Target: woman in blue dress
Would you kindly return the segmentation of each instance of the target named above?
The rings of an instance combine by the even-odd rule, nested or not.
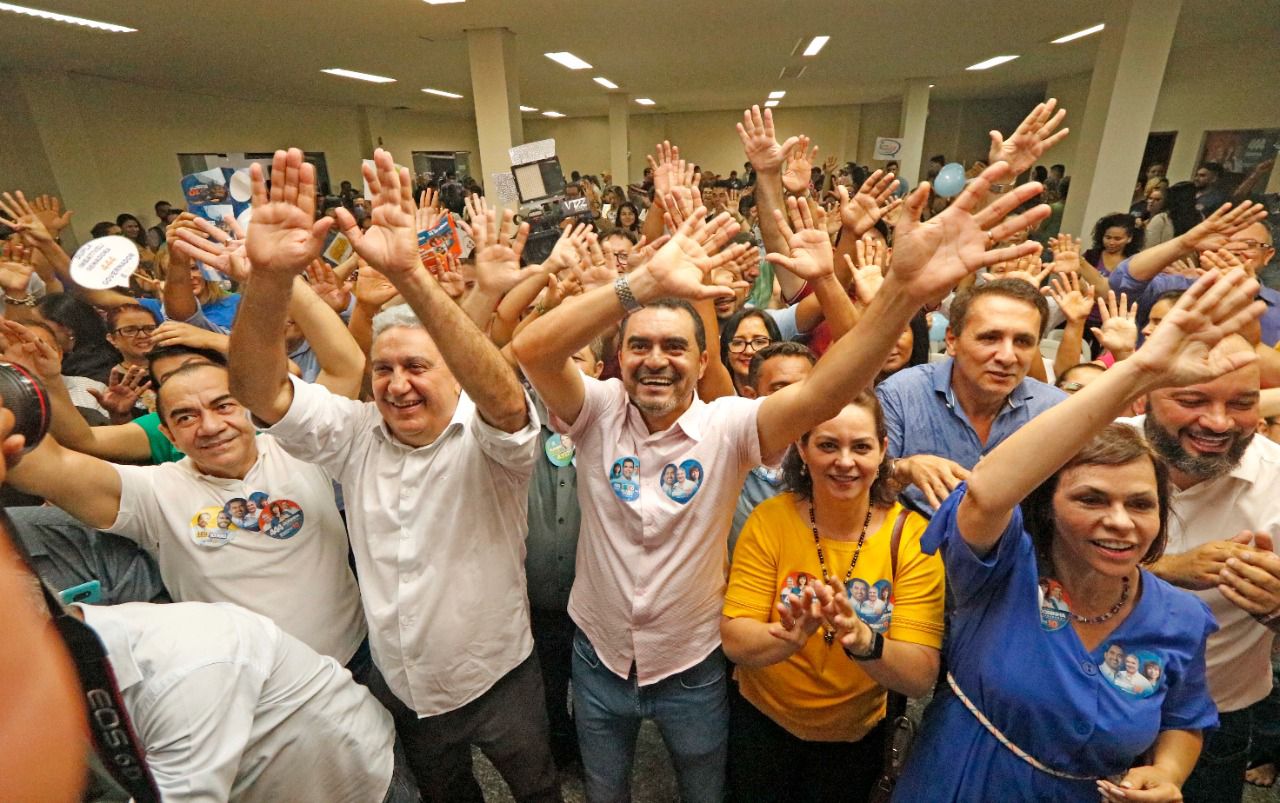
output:
[[[1111,423],[1134,399],[1156,388],[1204,382],[1257,359],[1252,351],[1211,348],[1261,312],[1261,302],[1250,303],[1259,285],[1238,271],[1206,274],[1188,291],[1138,352],[1110,369],[1083,390],[1031,421],[985,457],[939,510],[922,540],[923,550],[942,548],[953,605],[945,657],[948,683],[932,702],[893,799],[903,801],[1053,800],[1058,801],[1176,801],[1201,749],[1203,732],[1216,726],[1218,717],[1204,678],[1205,639],[1217,627],[1207,607],[1190,593],[1178,590],[1143,569],[1163,553],[1169,508],[1169,473],[1135,429]],[[1067,611],[1045,604],[1041,583],[1060,584]]]

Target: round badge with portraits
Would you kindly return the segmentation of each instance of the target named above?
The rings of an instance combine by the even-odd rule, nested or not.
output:
[[[1062,585],[1055,580],[1044,578],[1039,581],[1039,591],[1038,595],[1040,610],[1040,621],[1042,629],[1049,632],[1056,632],[1066,627],[1069,621],[1070,611],[1069,603]]]
[[[238,529],[224,507],[205,507],[198,511],[191,520],[191,530],[192,540],[198,545],[205,548],[213,549],[222,547],[234,540]]]
[[[549,462],[558,467],[565,467],[572,463],[575,453],[575,445],[569,436],[556,433],[548,437],[544,444],[544,451]]]
[[[304,516],[303,511],[297,503],[290,500],[272,500],[267,502],[259,515],[258,526],[259,532],[271,538],[279,540],[286,540],[296,536],[303,526]]]
[[[638,500],[640,493],[640,463],[638,458],[634,456],[624,456],[615,460],[610,469],[610,482],[612,490],[618,498],[625,502],[632,502]]]

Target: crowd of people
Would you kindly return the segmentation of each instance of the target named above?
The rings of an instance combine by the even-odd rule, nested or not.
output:
[[[1245,781],[1273,782],[1280,736],[1271,649],[1280,620],[1280,294],[1258,281],[1276,251],[1256,175],[1229,189],[1215,163],[1170,186],[1157,164],[1139,181],[1132,209],[1098,219],[1089,248],[1061,227],[1066,167],[1039,164],[1068,132],[1052,99],[992,145],[954,197],[834,157],[819,165],[807,136],[778,141],[770,109],[747,109],[738,127],[744,170],[716,176],[661,142],[638,184],[573,174],[564,195],[587,198],[590,214],[569,218],[544,261],[526,258],[530,222],[490,205],[475,182],[416,180],[380,148],[362,171],[369,195],[324,193],[297,148],[251,168],[252,216],[246,230],[158,202],[152,229],[130,214],[92,228],[134,242],[140,264],[126,290],[79,286],[62,240],[72,214],[55,197],[0,194],[3,359],[44,386],[50,433],[36,443],[7,437],[2,587],[18,589],[19,611],[4,631],[43,671],[9,677],[0,738],[40,710],[47,730],[72,727],[61,762],[47,743],[17,744],[0,763],[6,799],[36,788],[78,794],[86,721],[103,761],[89,794],[115,783],[140,800],[482,801],[471,749],[488,757],[517,801],[561,801],[563,776],[579,774],[590,802],[629,801],[640,722],[657,723],[683,801],[894,800],[1240,801]],[[467,235],[469,254],[424,264],[418,237],[449,219]],[[320,257],[331,230],[348,238],[356,255],[336,266]],[[86,672],[85,644],[112,676],[101,691]],[[75,661],[72,676],[42,621],[52,620]],[[904,700],[931,697],[919,723],[911,723]]]

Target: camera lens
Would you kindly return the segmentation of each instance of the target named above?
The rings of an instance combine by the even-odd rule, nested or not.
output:
[[[41,381],[23,366],[6,362],[0,362],[0,398],[16,419],[13,434],[23,435],[25,440],[24,453],[36,447],[46,434],[49,425],[50,411],[48,395]]]

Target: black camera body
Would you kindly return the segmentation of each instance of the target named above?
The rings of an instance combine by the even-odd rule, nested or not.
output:
[[[523,252],[527,264],[542,263],[548,258],[560,235],[563,221],[574,218],[573,226],[580,222],[588,222],[594,218],[588,200],[584,197],[570,199],[561,197],[521,207],[520,213],[522,217],[530,226],[530,232]]]
[[[48,431],[51,414],[48,394],[40,379],[22,365],[0,361],[0,400],[14,414],[15,422],[12,434],[20,434],[25,438],[24,453],[37,447]]]
[[[573,224],[592,221],[593,213],[586,197],[570,198],[566,197],[566,183],[560,162],[554,151],[554,140],[544,140],[511,149],[512,163],[511,175],[520,205],[519,217],[530,225],[530,233],[523,252],[527,264],[541,263],[548,258],[560,235],[562,225],[566,219],[573,219]]]

